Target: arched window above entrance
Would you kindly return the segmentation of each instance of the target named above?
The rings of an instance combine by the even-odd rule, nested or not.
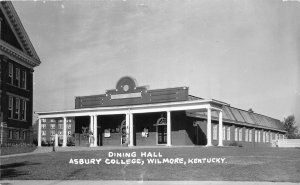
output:
[[[167,125],[167,119],[163,117],[162,117],[158,119],[156,123],[156,125]]]

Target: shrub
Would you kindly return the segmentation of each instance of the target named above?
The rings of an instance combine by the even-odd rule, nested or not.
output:
[[[21,153],[26,153],[34,151],[36,149],[36,145],[34,144],[19,143],[19,144],[8,143],[6,144],[1,145],[1,156],[4,155],[16,154]]]
[[[238,144],[237,142],[232,142],[228,145],[231,146],[235,146],[242,147],[242,144]]]

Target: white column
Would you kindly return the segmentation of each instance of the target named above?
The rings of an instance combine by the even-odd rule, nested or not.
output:
[[[211,137],[211,110],[209,107],[207,110],[207,145],[205,146],[212,146]]]
[[[90,115],[90,120],[89,131],[93,133],[94,135],[94,118],[93,120],[94,116]],[[91,148],[94,144],[95,143],[90,143],[91,142],[91,138],[89,136],[89,141]]]
[[[41,119],[39,119],[38,122],[38,147],[41,147]]]
[[[129,123],[130,133],[129,146],[134,146],[134,141],[133,143],[134,137],[133,122],[133,115],[131,112],[129,115]]]
[[[129,140],[130,128],[129,130],[130,124],[130,117],[129,119],[130,116],[128,112],[126,115],[126,140],[127,144],[129,144]]]
[[[54,143],[55,147],[58,147],[58,134],[56,132],[55,137],[55,142]]]
[[[171,112],[169,111],[167,111],[167,146],[171,146],[171,142],[172,144],[171,139]]]
[[[218,146],[223,146],[223,128],[222,115],[222,111],[220,111],[219,114],[219,141]]]
[[[67,124],[67,118],[65,117],[63,117],[63,140],[62,147],[66,147],[67,145],[67,134],[66,136],[67,133],[66,132],[67,128],[66,130]]]
[[[94,146],[97,146],[97,115],[95,115],[94,118]]]

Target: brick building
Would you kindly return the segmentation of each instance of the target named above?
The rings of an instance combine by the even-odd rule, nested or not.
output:
[[[41,133],[42,145],[45,145],[52,144],[55,138],[55,134],[58,134],[58,137],[61,145],[63,137],[63,119],[59,119],[59,118],[57,119],[42,119],[41,122],[42,122],[41,127]],[[75,129],[75,119],[71,117],[66,120],[67,122],[67,137],[74,137]]]
[[[12,3],[9,1],[1,1],[0,4],[0,87],[1,85],[0,94],[0,123],[1,121],[0,140],[0,144],[11,143],[15,143],[30,142],[30,129],[32,125],[33,103],[33,69],[41,63],[39,58],[14,8]]]

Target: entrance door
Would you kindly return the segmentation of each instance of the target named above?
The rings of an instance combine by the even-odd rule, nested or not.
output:
[[[159,118],[157,121],[157,144],[167,144],[167,122],[166,118],[162,117],[163,118]]]

